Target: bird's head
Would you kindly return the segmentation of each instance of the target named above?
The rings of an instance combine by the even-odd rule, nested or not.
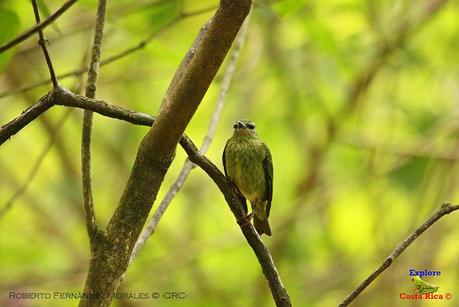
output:
[[[255,124],[253,121],[249,120],[238,120],[234,123],[233,127],[234,129],[234,135],[237,136],[248,136],[257,137],[257,135],[255,129]]]

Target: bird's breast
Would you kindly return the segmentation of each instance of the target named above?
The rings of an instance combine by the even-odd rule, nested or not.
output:
[[[263,200],[265,197],[266,181],[262,163],[264,156],[264,151],[260,142],[239,142],[230,142],[227,147],[226,158],[226,166],[228,175],[230,178],[237,186],[245,198],[252,202],[256,199]]]

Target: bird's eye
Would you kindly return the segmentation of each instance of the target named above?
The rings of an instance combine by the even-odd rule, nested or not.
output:
[[[255,129],[255,124],[251,123],[249,123],[246,125],[247,127],[248,128],[251,130]]]
[[[238,124],[236,122],[233,126],[234,129],[237,129],[238,128]]]

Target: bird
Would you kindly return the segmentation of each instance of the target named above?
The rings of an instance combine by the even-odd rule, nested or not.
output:
[[[271,231],[268,219],[270,213],[273,191],[273,165],[271,153],[267,145],[260,140],[255,129],[255,123],[250,120],[238,120],[233,125],[234,131],[232,136],[227,142],[224,149],[222,158],[225,174],[237,188],[242,196],[251,203],[252,212],[246,216],[248,223],[253,217],[253,224],[259,235],[265,234],[271,237]]]

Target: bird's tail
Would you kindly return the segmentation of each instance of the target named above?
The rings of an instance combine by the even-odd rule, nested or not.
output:
[[[253,220],[254,224],[254,226],[260,236],[264,233],[265,234],[268,236],[271,236],[271,231],[267,216],[261,216],[261,217],[254,214]]]

